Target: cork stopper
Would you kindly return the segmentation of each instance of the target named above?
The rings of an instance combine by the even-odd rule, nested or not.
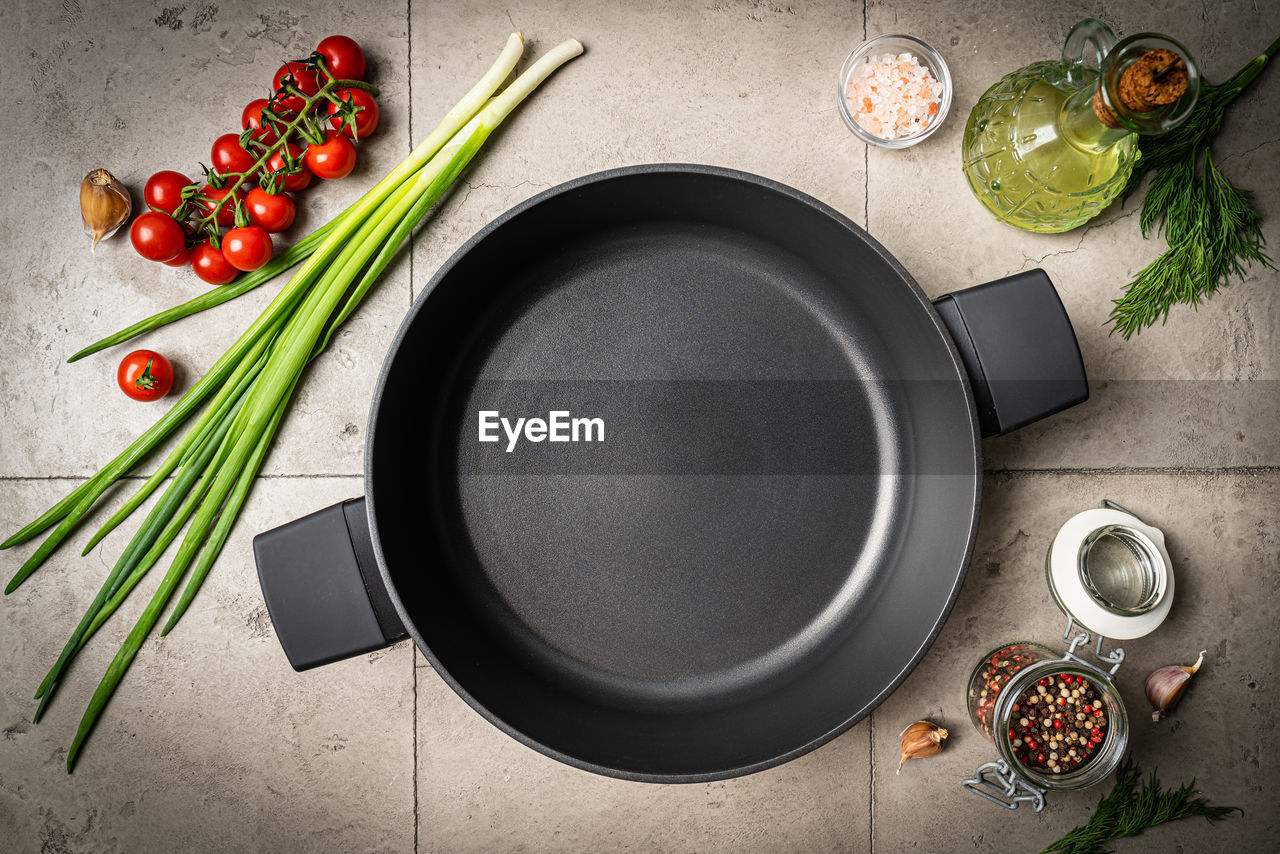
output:
[[[1127,67],[1121,76],[1117,86],[1119,100],[1125,109],[1135,113],[1144,113],[1177,101],[1186,91],[1189,84],[1189,74],[1185,62],[1179,54],[1168,49],[1160,48],[1148,51]],[[1117,127],[1121,124],[1113,109],[1104,101],[1100,86],[1093,99],[1093,109],[1100,122],[1111,127]]]

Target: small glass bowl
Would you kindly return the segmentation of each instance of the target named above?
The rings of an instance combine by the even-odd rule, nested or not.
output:
[[[917,144],[935,131],[947,116],[952,98],[952,83],[948,67],[942,56],[928,44],[912,36],[896,34],[876,37],[863,42],[848,55],[840,70],[837,93],[840,114],[852,132],[866,143],[887,149],[903,149]],[[906,52],[913,54],[929,71],[931,77],[942,84],[939,112],[923,130],[911,136],[894,139],[885,139],[874,135],[860,126],[850,111],[846,96],[848,81],[856,68],[870,57],[887,53],[895,55]]]

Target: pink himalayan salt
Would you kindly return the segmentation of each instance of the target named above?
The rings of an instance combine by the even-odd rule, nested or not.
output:
[[[865,130],[878,137],[891,140],[905,138],[922,132],[939,112],[942,85],[931,77],[929,71],[910,52],[896,55],[888,54],[866,60],[851,73],[846,88],[846,100],[854,119]]]

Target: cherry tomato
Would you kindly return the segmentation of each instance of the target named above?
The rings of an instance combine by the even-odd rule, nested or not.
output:
[[[237,269],[244,271],[258,270],[272,258],[273,246],[269,233],[262,226],[250,225],[230,229],[222,238],[222,251],[228,263]]]
[[[304,159],[304,149],[292,143],[287,143],[289,150],[297,163],[298,172],[284,176],[283,189],[290,192],[296,192],[306,188],[311,182],[312,174]],[[271,172],[279,172],[285,169],[285,162],[279,150],[272,154],[267,163],[267,169]]]
[[[181,195],[184,188],[193,183],[185,175],[171,170],[165,170],[156,173],[147,180],[144,190],[144,202],[149,208],[169,214],[173,214],[182,201]]]
[[[365,55],[357,42],[347,36],[334,35],[321,40],[316,51],[321,54],[327,68],[335,79],[359,80],[363,78],[367,67]]]
[[[342,178],[351,172],[356,162],[356,153],[354,145],[345,137],[335,131],[329,131],[324,142],[318,145],[309,145],[305,153],[306,163],[314,174],[323,179],[334,180]]]
[[[172,365],[163,355],[151,350],[137,350],[124,357],[117,370],[117,382],[122,391],[130,398],[141,401],[150,401],[164,397],[172,388],[174,377]]]
[[[184,245],[176,256],[168,261],[162,262],[166,265],[174,267],[182,267],[188,265],[190,258],[190,250]]]
[[[278,69],[273,79],[273,86],[277,91],[285,84],[286,78],[290,78],[294,87],[308,96],[315,95],[319,88],[316,71],[306,67],[305,62],[287,62]],[[290,94],[278,99],[278,106],[285,111],[296,113],[300,112],[305,105],[305,101],[300,97]]]
[[[239,135],[234,133],[227,133],[218,137],[212,145],[210,155],[213,169],[221,174],[239,173],[246,172],[253,166],[257,159],[254,155],[244,149],[239,142]]]
[[[356,133],[354,138],[350,127],[344,127],[343,117],[336,115],[339,106],[330,100],[327,113],[333,117],[329,120],[333,127],[340,130],[346,137],[364,140],[376,130],[379,120],[379,109],[375,99],[368,93],[360,89],[338,88],[334,93],[340,100],[354,104],[358,109],[355,115]]]
[[[245,207],[252,224],[257,225],[272,233],[280,232],[289,228],[295,219],[296,210],[293,200],[285,193],[271,194],[259,187],[253,187],[245,197]]]
[[[193,270],[199,278],[210,284],[219,285],[230,283],[239,275],[239,271],[228,263],[221,249],[214,247],[207,241],[203,241],[192,248],[190,262]]]
[[[251,138],[270,146],[279,139],[275,131],[273,125],[263,120],[262,112],[270,106],[268,99],[264,98],[259,98],[248,103],[242,112],[241,123],[243,130],[252,128],[255,132]]]
[[[215,188],[206,186],[198,192],[194,198],[197,207],[203,215],[207,215],[220,200],[227,196],[230,191],[230,187]],[[235,199],[229,199],[218,209],[216,220],[218,225],[226,227],[234,225]]]
[[[130,229],[130,237],[135,250],[146,259],[161,262],[172,260],[184,248],[185,234],[181,226],[168,214],[156,211],[146,211],[135,219]]]

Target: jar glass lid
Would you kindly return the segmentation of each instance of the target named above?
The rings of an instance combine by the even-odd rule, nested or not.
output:
[[[1158,627],[1167,616],[1172,604],[1174,581],[1170,559],[1165,547],[1163,533],[1114,503],[1105,500],[1104,507],[1085,511],[1069,519],[1056,536],[1047,555],[1048,584],[1061,609],[1084,629],[1107,638],[1125,640],[1144,636]]]

